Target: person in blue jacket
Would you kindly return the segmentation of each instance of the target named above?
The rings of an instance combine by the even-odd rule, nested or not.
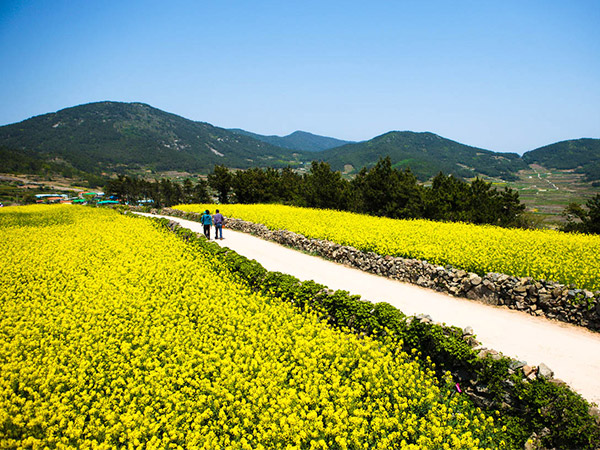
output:
[[[212,217],[210,214],[209,210],[206,210],[204,214],[201,216],[201,220],[200,220],[203,226],[204,233],[207,239],[210,240],[210,230],[212,223]]]

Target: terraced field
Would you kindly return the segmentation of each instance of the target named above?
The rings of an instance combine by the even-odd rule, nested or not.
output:
[[[548,169],[538,165],[531,165],[530,169],[519,171],[519,181],[509,182],[490,179],[496,187],[508,186],[518,191],[520,198],[539,225],[544,227],[557,228],[565,222],[562,213],[569,203],[574,202],[582,204],[588,199],[600,193],[600,187],[595,187],[589,182],[585,181],[584,176],[576,173],[572,170],[566,170]]]

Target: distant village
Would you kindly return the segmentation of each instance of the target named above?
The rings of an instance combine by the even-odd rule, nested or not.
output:
[[[54,193],[50,194],[35,194],[37,204],[54,204],[58,203],[65,204],[120,204],[116,196],[105,197],[104,192],[80,192],[78,195],[74,197],[67,194],[58,194]]]

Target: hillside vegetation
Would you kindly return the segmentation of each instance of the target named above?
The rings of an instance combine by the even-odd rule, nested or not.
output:
[[[216,164],[227,164],[233,167],[274,166],[295,165],[298,160],[290,150],[278,147],[201,122],[195,122],[140,103],[101,102],[83,105],[32,118],[19,123],[0,127],[0,144],[15,151],[35,152],[46,159],[60,158],[75,168],[86,172],[117,171],[129,168],[147,168],[159,171],[174,170],[207,171]]]
[[[526,165],[517,154],[509,153],[498,153],[465,145],[439,136],[432,133],[418,133],[407,131],[393,131],[374,138],[368,141],[347,145],[317,154],[317,158],[329,163],[336,170],[345,170],[345,166],[352,165],[351,172],[357,172],[363,167],[369,167],[374,165],[380,157],[389,155],[395,167],[410,167],[417,177],[422,180],[428,179],[440,172],[468,178],[482,174],[493,177],[499,177],[509,180],[515,179],[515,175],[518,170],[526,168]]]
[[[0,145],[0,172],[10,174],[39,175],[49,179],[56,176],[69,179],[77,179],[91,187],[102,186],[107,182],[107,177],[103,176],[96,172],[91,172],[79,169],[63,159],[54,156],[41,154],[34,151],[25,149],[17,150],[11,149]]]
[[[538,164],[545,167],[566,170],[573,169],[575,172],[585,174],[588,180],[592,181],[596,181],[600,180],[600,139],[583,138],[581,139],[562,141],[527,152],[523,156],[523,160],[528,164]]]
[[[14,124],[0,127],[0,172],[15,174],[23,173],[72,175],[88,179],[104,174],[109,175],[120,174],[139,175],[151,173],[167,176],[174,171],[192,174],[206,174],[219,164],[233,169],[290,167],[303,171],[313,161],[325,162],[348,177],[354,177],[361,169],[374,167],[380,159],[389,156],[394,168],[409,169],[422,183],[440,172],[460,178],[484,177],[495,182],[521,182],[519,172],[527,172],[535,164],[551,169],[569,171],[600,184],[600,139],[581,139],[557,143],[528,152],[522,158],[513,153],[499,153],[462,144],[431,133],[421,133],[393,131],[363,142],[353,143],[300,131],[284,136],[265,136],[238,129],[228,130],[207,123],[197,122],[139,103],[100,102],[78,106],[39,116]]]
[[[296,131],[286,136],[280,136],[272,135],[266,136],[239,129],[231,129],[232,132],[252,137],[258,140],[277,146],[294,150],[315,151],[321,151],[341,146],[353,142],[336,139],[329,137],[321,136],[302,131]]]

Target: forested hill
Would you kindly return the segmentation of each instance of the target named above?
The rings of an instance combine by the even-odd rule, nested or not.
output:
[[[590,181],[595,180],[600,180],[600,139],[582,138],[582,139],[562,141],[527,152],[523,156],[523,160],[528,164],[534,163],[549,168],[561,169],[565,170],[574,169],[576,172],[585,174]]]
[[[515,180],[519,170],[527,168],[527,164],[536,163],[548,168],[573,169],[586,174],[590,180],[600,180],[600,139],[582,139],[560,142],[528,152],[522,158],[514,153],[499,153],[462,144],[428,132],[392,131],[364,142],[352,143],[299,131],[286,136],[264,136],[240,130],[229,130],[206,123],[193,121],[140,103],[106,102],[81,105],[38,116],[18,123],[0,127],[0,172],[21,173],[35,173],[45,171],[97,174],[146,170],[208,173],[218,164],[234,169],[301,166],[314,160],[328,162],[333,169],[356,175],[363,167],[372,168],[380,159],[389,156],[394,168],[409,167],[420,180],[427,180],[440,172],[466,178],[480,175]],[[320,150],[341,143],[345,145]]]
[[[346,141],[328,137],[316,135],[305,131],[296,131],[286,136],[267,135],[267,136],[254,133],[240,129],[231,129],[232,132],[249,136],[267,143],[285,148],[297,150],[316,151],[320,151],[329,149],[352,143],[351,141]]]
[[[445,173],[465,177],[472,177],[480,174],[497,177],[501,177],[508,180],[514,179],[518,170],[526,168],[526,165],[519,155],[514,153],[500,153],[468,146],[439,136],[430,132],[419,133],[407,131],[393,131],[364,142],[350,144],[315,154],[315,157],[327,162],[336,170],[356,172],[363,167],[373,167],[380,157],[389,155],[395,167],[410,167],[417,177],[423,180],[430,178],[441,171]]]
[[[62,160],[76,168],[90,172],[120,168],[148,168],[162,171],[167,170],[210,171],[215,163],[243,169],[254,166],[267,166],[280,167],[297,163],[299,156],[288,150],[202,122],[197,122],[139,103],[100,102],[82,105],[39,116],[14,124],[0,127],[0,144],[15,151],[26,150],[46,158]]]

